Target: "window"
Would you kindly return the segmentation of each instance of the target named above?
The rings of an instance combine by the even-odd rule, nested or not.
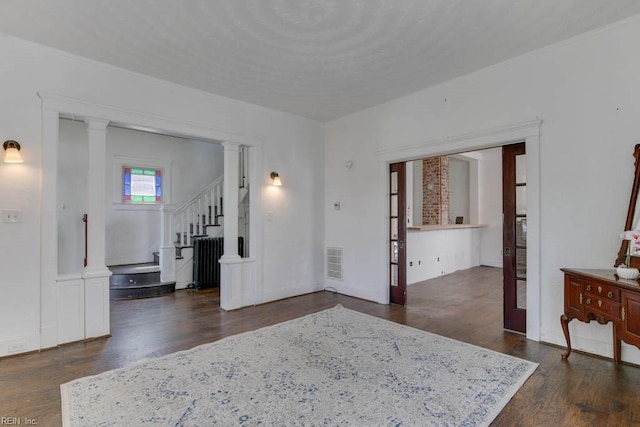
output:
[[[144,168],[123,167],[123,198],[125,202],[136,203],[162,203],[162,175],[161,170]]]

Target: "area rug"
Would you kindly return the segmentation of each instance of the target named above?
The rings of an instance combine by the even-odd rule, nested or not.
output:
[[[361,426],[486,426],[492,421],[536,368],[537,364],[405,326],[337,306],[331,309],[152,360],[133,366],[75,380],[61,386],[63,426],[223,426],[232,425],[291,426],[338,425]]]

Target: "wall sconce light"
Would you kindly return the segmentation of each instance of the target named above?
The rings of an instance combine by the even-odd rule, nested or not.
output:
[[[19,152],[21,148],[19,143],[13,140],[8,140],[3,143],[3,147],[5,151],[4,162],[7,163],[23,163],[23,160]]]
[[[278,173],[276,172],[271,172],[270,176],[273,181],[272,180],[272,185],[275,186],[282,186],[282,183]]]

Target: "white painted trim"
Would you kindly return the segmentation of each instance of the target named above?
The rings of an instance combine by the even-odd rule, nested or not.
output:
[[[71,117],[79,119],[103,120],[120,127],[153,132],[191,139],[231,142],[249,147],[256,164],[250,166],[254,173],[249,177],[252,188],[260,190],[251,193],[261,193],[262,163],[262,148],[264,138],[244,132],[205,127],[143,112],[96,104],[86,101],[43,92],[38,92],[42,102],[42,151],[43,155],[41,188],[42,200],[41,220],[40,299],[40,348],[55,347],[58,343],[58,300],[59,296],[57,280],[57,179],[58,125],[60,117]],[[241,261],[255,264],[255,274],[233,274],[233,279],[241,282],[243,277],[247,279],[244,285],[262,299],[262,271],[263,239],[260,221],[262,215],[261,194],[252,194],[250,207],[251,249],[252,258]],[[110,273],[99,268],[94,271],[85,271],[85,295],[96,299],[109,300],[108,291],[97,292],[96,285],[107,278]],[[101,325],[108,324],[108,313],[96,313],[102,318],[97,324],[85,325],[86,333],[94,336],[105,332]],[[245,295],[238,300],[246,304],[252,296]],[[96,307],[85,307],[86,311]]]
[[[40,301],[40,343],[39,348],[50,348],[58,345],[58,300],[59,296],[57,278],[58,273],[57,198],[58,156],[58,145],[59,121],[58,114],[52,111],[42,110],[42,143],[41,147],[42,157],[41,182],[41,204],[40,289],[39,297]]]
[[[540,341],[541,327],[541,225],[541,205],[540,188],[541,184],[540,145],[539,129],[542,122],[540,121],[537,127],[538,133],[534,135],[529,135],[525,138],[526,148],[527,192],[527,255],[526,259],[527,265],[527,312],[526,316],[527,338],[536,341]]]
[[[528,203],[527,224],[527,339],[540,341],[541,317],[541,302],[540,225],[540,127],[543,120],[537,119],[511,125],[448,137],[418,144],[377,151],[380,162],[379,196],[383,199],[385,224],[388,220],[389,201],[386,177],[391,163],[443,155],[452,154],[505,145],[525,140],[527,157],[527,199]],[[385,244],[381,251],[385,254],[380,258],[385,260],[387,278],[389,274],[388,259],[388,249]],[[382,227],[383,241],[387,242],[386,227]],[[385,289],[388,294],[388,285],[385,280]]]
[[[133,206],[154,206],[159,209],[162,204],[172,204],[172,190],[171,186],[172,180],[172,172],[173,162],[157,159],[145,159],[134,157],[115,155],[111,159],[113,192],[112,190],[111,203],[114,206],[120,205]],[[132,167],[137,167],[161,170],[162,174],[162,203],[141,204],[131,203],[125,203],[123,200],[123,169],[125,166]]]
[[[586,325],[576,320],[569,323],[572,348],[572,352],[577,351],[593,354],[613,359],[613,343],[611,338],[606,339],[596,338],[585,329]],[[621,359],[625,362],[636,364],[640,364],[640,349],[623,341],[621,346],[622,350]],[[542,334],[541,341],[552,345],[556,345],[560,342],[565,343],[565,338],[561,330],[547,330],[547,332]],[[611,337],[613,333],[611,323],[604,325],[599,325],[596,327],[602,329],[601,333],[605,336]],[[571,361],[573,356],[568,360]]]
[[[511,125],[453,136],[424,142],[419,144],[405,146],[377,151],[378,158],[388,163],[392,163],[442,155],[453,154],[500,146],[524,140],[528,137],[534,136],[538,137],[541,120],[537,120],[522,122]]]
[[[264,302],[264,295],[263,280],[264,276],[263,265],[263,226],[262,215],[263,209],[262,205],[263,181],[264,172],[263,159],[263,150],[262,146],[254,146],[248,148],[249,166],[248,164],[249,176],[249,194],[250,212],[249,235],[249,260],[255,263],[255,279],[254,290],[256,303]]]
[[[38,94],[42,100],[43,109],[60,113],[62,117],[72,117],[76,119],[83,117],[98,117],[108,119],[112,125],[125,128],[150,132],[191,139],[202,139],[218,141],[233,141],[243,145],[256,146],[262,145],[263,137],[247,133],[216,128],[203,127],[198,125],[148,113],[98,104],[46,92],[39,92]]]
[[[339,294],[347,295],[369,301],[373,301],[382,304],[389,305],[389,293],[387,285],[382,293],[378,293],[373,299],[369,290],[346,285],[339,284]],[[323,290],[330,292],[334,292],[334,289],[338,287],[333,285],[341,283],[340,282],[329,278],[324,284]],[[387,275],[388,273],[388,267],[387,269]]]
[[[297,283],[295,288],[283,288],[270,290],[264,294],[265,297],[264,302],[274,301],[296,296],[317,292],[324,290],[325,286],[319,282],[315,282],[311,283]]]
[[[58,277],[59,299],[58,324],[58,334],[60,342],[71,342],[85,339],[86,335],[85,330],[85,284],[83,278],[76,274],[70,274]]]
[[[224,246],[222,260],[232,260],[241,257],[238,253],[238,206],[239,196],[238,192],[239,184],[239,160],[240,144],[233,142],[226,141],[222,143],[224,150],[224,170],[223,193],[224,204],[223,205],[223,216],[227,219],[224,224],[223,234],[224,238],[223,245]],[[232,284],[221,280],[221,287],[220,292],[223,293],[225,287],[233,285]],[[226,263],[221,263],[223,271]]]

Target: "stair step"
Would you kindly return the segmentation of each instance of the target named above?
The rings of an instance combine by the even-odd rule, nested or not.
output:
[[[125,284],[110,286],[110,289],[141,289],[157,287],[163,285],[169,285],[174,282],[153,282],[149,283],[129,284],[123,283]]]
[[[159,266],[155,264],[151,263],[139,263],[137,264],[128,264],[120,265],[108,266],[109,270],[114,274],[134,274],[152,272],[159,272],[160,270]]]
[[[151,283],[142,285],[110,287],[110,299],[115,300],[148,298],[166,295],[175,292],[175,282],[165,282],[167,283],[158,282],[156,283]]]
[[[112,266],[108,267],[112,273],[109,279],[109,283],[110,287],[114,286],[133,285],[138,285],[159,282],[160,280],[160,269],[159,265],[151,263],[144,263],[140,264],[135,264]]]

